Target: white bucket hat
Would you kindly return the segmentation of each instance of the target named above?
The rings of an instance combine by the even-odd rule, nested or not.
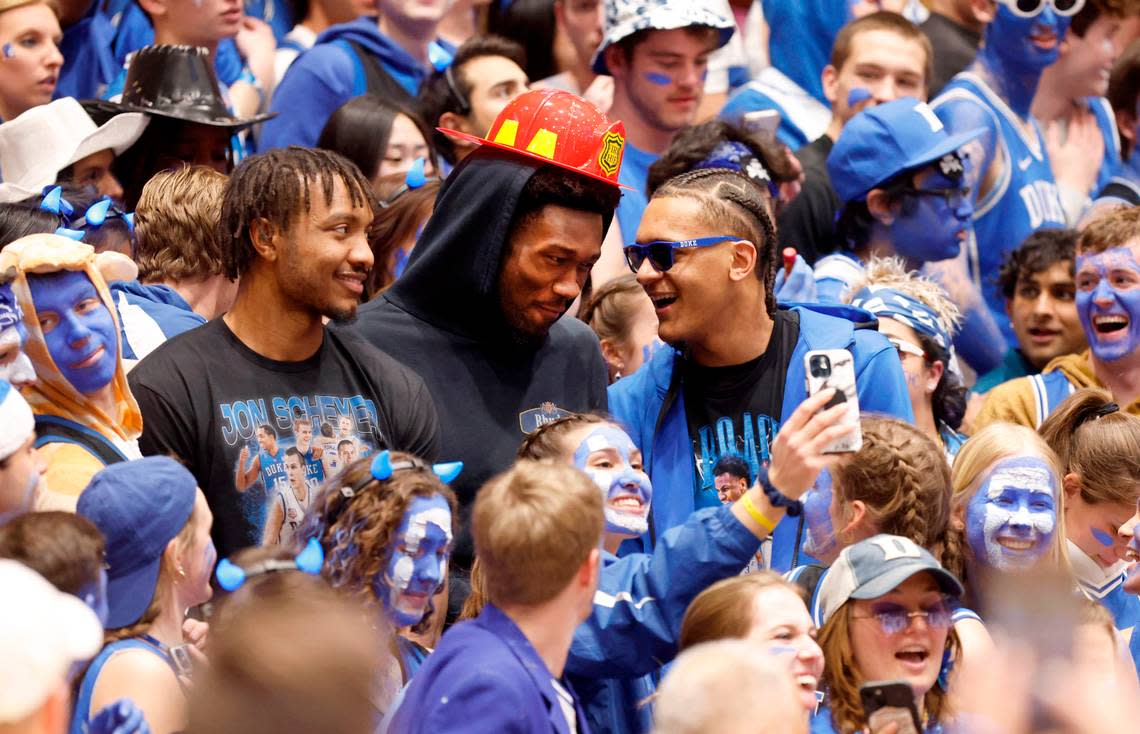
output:
[[[13,202],[39,195],[44,187],[55,182],[60,171],[90,155],[109,148],[118,156],[138,140],[149,121],[144,113],[130,112],[117,115],[98,128],[77,100],[66,97],[30,109],[13,119],[0,125],[0,175],[3,179],[0,189],[0,202]]]
[[[603,40],[594,55],[591,66],[594,73],[606,75],[610,73],[605,61],[605,51],[609,46],[642,30],[670,30],[698,26],[710,27],[719,31],[717,49],[727,44],[735,31],[735,23],[731,16],[727,17],[714,10],[725,4],[716,0],[605,0],[604,7]]]

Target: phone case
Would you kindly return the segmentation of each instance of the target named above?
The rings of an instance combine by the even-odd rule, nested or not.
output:
[[[863,712],[867,720],[870,734],[876,734],[891,722],[898,724],[898,734],[920,734],[919,720],[915,706],[913,688],[906,682],[901,680],[869,682],[860,686],[860,696]]]
[[[898,724],[898,734],[920,734],[915,728],[911,714],[908,709],[893,707],[885,707],[876,710],[867,717],[870,734],[876,734],[888,724],[893,722]]]
[[[804,364],[808,395],[812,396],[827,388],[834,388],[845,396],[847,411],[841,420],[842,423],[855,426],[853,432],[830,443],[822,452],[827,453],[843,453],[856,452],[861,448],[862,442],[859,420],[860,416],[855,380],[854,361],[853,355],[846,349],[810,350],[805,356]],[[818,355],[826,356],[830,362],[830,376],[813,376],[811,368],[812,358]]]

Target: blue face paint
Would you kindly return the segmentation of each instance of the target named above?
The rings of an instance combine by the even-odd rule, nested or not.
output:
[[[1104,531],[1097,528],[1091,528],[1090,531],[1094,538],[1101,544],[1106,547],[1112,547],[1115,541],[1113,537]]]
[[[872,98],[872,94],[868,89],[861,87],[855,87],[850,90],[847,99],[847,105],[849,108],[853,108],[864,101]]]
[[[650,71],[643,73],[643,77],[652,84],[660,86],[670,86],[673,82],[672,77],[662,73]]]
[[[966,514],[967,539],[974,558],[977,562],[1000,571],[1015,571],[1030,568],[1047,552],[1056,528],[1056,504],[1053,492],[1057,480],[1048,464],[1041,457],[1024,456],[1004,459],[996,463],[968,503]]]
[[[45,275],[28,274],[28,282],[33,302],[40,320],[47,349],[60,372],[81,394],[90,394],[105,388],[114,377],[118,363],[118,333],[114,319],[100,297],[93,283],[85,273],[76,271],[66,271]]]
[[[838,556],[838,546],[831,517],[830,510],[833,499],[833,483],[828,469],[822,469],[813,486],[803,498],[804,515],[806,532],[802,547],[803,552],[819,560],[830,563]]]
[[[1124,586],[1125,591],[1132,594],[1140,594],[1140,562],[1134,564],[1129,568]],[[1129,547],[1135,557],[1140,557],[1140,524],[1137,524],[1133,532],[1133,539],[1129,542]]]
[[[1140,267],[1129,247],[1115,247],[1098,254],[1078,256],[1076,266],[1077,293],[1075,298],[1078,315],[1094,355],[1100,360],[1111,362],[1132,354],[1140,345]]]
[[[387,550],[388,560],[384,576],[374,581],[374,592],[383,602],[386,613],[396,629],[418,624],[427,611],[432,597],[439,588],[445,576],[452,541],[451,512],[446,499],[438,494],[430,497],[413,497],[410,502]]]
[[[109,610],[107,594],[107,574],[105,569],[100,567],[98,577],[94,582],[85,585],[78,590],[76,596],[88,606],[97,616],[101,625],[105,628],[109,614]]]
[[[8,59],[15,57],[15,51],[13,45],[10,43],[5,43],[0,49],[0,54],[2,54],[3,58]]]
[[[972,229],[973,204],[965,193],[953,196],[950,203],[943,196],[907,194],[914,200],[904,203],[899,214],[889,227],[889,235],[896,253],[914,265],[950,259],[958,256],[961,247]],[[964,176],[950,176],[942,173],[942,161],[934,164],[929,175],[915,188],[923,190],[957,189],[963,186]],[[954,166],[960,165],[965,175],[966,159],[957,159]]]
[[[629,436],[621,429],[611,424],[600,424],[580,442],[573,455],[574,466],[587,472],[604,495],[605,531],[629,537],[637,537],[647,531],[653,490],[648,476],[642,471],[633,467],[632,454],[637,450]]]
[[[1032,18],[1020,18],[1002,3],[998,3],[996,15],[987,30],[984,48],[999,60],[1002,67],[1023,72],[1041,71],[1058,59],[1061,39],[1065,36],[1072,18],[1056,15],[1050,3],[1045,2],[1042,7],[1042,12]]]

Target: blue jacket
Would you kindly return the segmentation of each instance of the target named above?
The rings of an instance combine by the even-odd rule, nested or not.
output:
[[[120,317],[123,357],[127,359],[141,359],[165,340],[207,323],[206,319],[192,310],[188,302],[168,285],[145,285],[135,281],[115,281],[109,285]]]
[[[280,114],[264,123],[259,146],[261,150],[296,145],[311,147],[315,145],[328,118],[346,101],[367,92],[365,71],[361,61],[347,42],[355,42],[377,57],[386,72],[414,97],[430,72],[430,68],[417,62],[402,48],[380,33],[376,17],[365,16],[351,22],[332,26],[321,33],[312,48],[298,56],[276,88],[269,109]]]
[[[655,488],[649,534],[623,544],[623,552],[652,548],[657,535],[684,522],[695,509],[696,480],[692,442],[688,429],[680,378],[673,380],[675,360],[681,357],[675,349],[660,349],[634,374],[613,384],[608,391],[610,410],[642,450],[643,461]],[[809,350],[844,348],[854,353],[858,402],[862,413],[884,413],[913,422],[913,414],[896,349],[872,327],[877,323],[871,315],[857,308],[798,304],[790,308],[799,314],[799,337],[787,369],[780,424],[785,423],[797,406],[807,397],[804,357]],[[796,560],[802,529],[796,518],[785,518],[777,527],[773,537],[772,569],[784,572],[803,560]]]
[[[695,511],[683,524],[664,533],[651,554],[635,553],[620,558],[605,553],[592,614],[575,632],[565,671],[580,697],[592,730],[596,733],[637,734],[650,731],[652,723],[649,707],[638,707],[656,688],[658,668],[674,659],[683,614],[695,596],[716,581],[738,575],[760,548],[760,541],[733,514],[728,506]]]
[[[476,619],[457,624],[448,631],[411,681],[389,727],[389,734],[434,734],[438,732],[453,732],[499,734],[540,734],[544,732],[572,734],[562,712],[550,672],[537,652],[516,624],[493,604],[488,604]],[[590,732],[582,707],[574,697],[579,734]],[[572,686],[562,685],[573,695]]]

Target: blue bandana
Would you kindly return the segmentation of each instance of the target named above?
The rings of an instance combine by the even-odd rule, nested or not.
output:
[[[908,326],[918,333],[928,336],[943,349],[949,351],[952,342],[949,332],[936,313],[924,303],[898,291],[884,286],[869,285],[856,293],[851,298],[850,305],[863,309],[881,318],[885,317],[894,319]]]
[[[736,171],[747,177],[755,183],[767,189],[773,198],[778,196],[778,188],[764,164],[753,152],[748,146],[736,141],[724,141],[719,144],[700,162],[694,166],[694,170],[712,168],[723,168]]]

